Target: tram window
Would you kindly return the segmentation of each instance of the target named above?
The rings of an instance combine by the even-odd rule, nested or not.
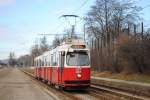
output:
[[[39,59],[39,67],[41,67],[41,61]]]
[[[62,54],[60,55],[65,56],[65,52],[64,51],[60,53]]]
[[[44,61],[42,61],[42,66],[44,66]]]
[[[53,55],[51,55],[51,67],[53,64]]]
[[[40,59],[38,62],[38,65],[40,68],[41,64]]]
[[[60,67],[64,67],[65,56],[65,52],[61,52],[59,59],[59,61],[60,63],[59,62]]]
[[[42,61],[40,59],[39,63],[40,61],[40,68],[42,65]]]
[[[39,61],[37,59],[37,67],[39,67]]]
[[[38,67],[38,59],[36,62],[36,66]]]
[[[42,68],[42,60],[40,60],[40,65]]]
[[[51,56],[49,56],[49,66],[51,66]]]
[[[37,61],[35,61],[35,65],[37,68]]]
[[[49,66],[49,62],[47,60],[47,66]]]
[[[55,62],[55,66],[59,65],[58,64],[58,57],[56,53]]]
[[[40,67],[40,61],[38,59],[37,63],[38,65],[36,66]]]
[[[39,61],[37,59],[37,67],[39,67]]]
[[[48,66],[50,66],[50,58],[49,56],[48,62]]]
[[[57,66],[57,60],[58,62],[56,55],[56,54],[55,52],[52,58],[52,66]]]
[[[41,67],[41,60],[39,60],[39,67]]]
[[[85,66],[89,65],[89,57],[87,53],[88,52],[68,52],[67,55],[67,59],[66,57],[67,63],[67,65],[72,66]]]
[[[51,59],[49,59],[49,66],[51,66]]]
[[[54,60],[53,58],[54,61],[53,63],[55,67],[56,65],[56,52],[54,55]]]
[[[45,58],[44,65],[45,66],[47,66],[47,62]]]
[[[54,58],[53,56],[52,59],[52,66],[54,66],[54,60],[53,62]]]

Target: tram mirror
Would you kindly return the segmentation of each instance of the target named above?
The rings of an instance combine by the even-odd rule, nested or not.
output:
[[[70,55],[69,53],[70,57],[75,57],[75,54],[70,53]]]
[[[63,57],[64,55],[65,57],[65,52],[64,51],[61,53]]]
[[[67,50],[70,52],[74,52],[74,50],[72,49]]]

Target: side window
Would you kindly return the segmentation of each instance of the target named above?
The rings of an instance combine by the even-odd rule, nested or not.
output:
[[[41,60],[39,60],[39,67],[41,67]]]
[[[46,57],[44,61],[44,66],[47,66],[47,62]]]
[[[44,58],[42,61],[42,66],[44,66]]]
[[[52,59],[52,66],[57,66],[58,65],[57,61],[58,63],[58,58],[56,54],[57,53],[54,53]]]
[[[37,66],[40,67],[39,64],[39,60],[37,60]]]
[[[59,65],[60,67],[64,67],[65,55],[64,51],[63,53],[62,51],[59,55]]]
[[[51,66],[53,66],[53,54],[51,54]]]
[[[38,67],[38,59],[36,62],[36,66]]]
[[[49,62],[48,60],[49,63],[49,67],[51,64],[51,56],[49,54]]]
[[[50,66],[50,55],[48,55],[49,57],[48,62],[48,66]]]
[[[41,63],[42,61],[42,66],[44,66],[44,58],[42,58]]]
[[[37,62],[36,60],[34,64],[36,65],[33,65],[37,67]]]
[[[35,66],[37,67],[37,59],[35,62]]]
[[[37,65],[39,68],[39,60],[37,60]]]
[[[59,65],[58,64],[58,57],[56,52],[55,54],[55,66]]]
[[[37,59],[37,67],[39,67],[39,61]]]
[[[56,53],[54,53],[53,58],[53,66],[57,65],[56,64]]]
[[[62,62],[61,51],[59,54],[59,66],[62,67]]]
[[[36,61],[34,61],[34,66],[36,66]]]
[[[39,67],[39,60],[37,60],[37,67]]]
[[[54,66],[56,66],[56,52],[54,55]]]
[[[34,66],[36,66],[36,61],[34,61]]]

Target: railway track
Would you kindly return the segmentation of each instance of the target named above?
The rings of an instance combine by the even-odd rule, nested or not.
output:
[[[120,97],[121,100],[123,99],[124,100],[124,99],[127,100],[150,100],[150,97],[142,95],[138,93],[134,93],[134,92],[121,89],[120,89],[113,87],[102,85],[100,85],[92,83],[91,87],[91,91],[97,92],[101,92],[100,91],[104,93],[108,93],[115,96],[116,97]]]
[[[50,86],[46,84],[45,84],[42,82],[35,79],[33,74],[30,73],[23,70],[20,71],[22,71],[26,74],[30,76],[34,82],[39,83],[37,84],[43,87],[44,87],[45,92],[46,92],[52,96],[53,96],[55,100],[59,100],[61,99],[68,100],[72,99],[70,100],[81,100],[85,99],[86,96],[86,100],[94,100],[92,99],[97,100],[150,100],[150,98],[146,96],[143,96],[133,93],[129,91],[120,90],[120,89],[107,86],[104,86],[92,83],[91,87],[87,90],[83,91],[62,91],[54,89],[55,88]],[[57,93],[57,97],[56,95]],[[52,92],[49,92],[50,91]]]
[[[20,70],[26,74],[30,77],[31,77],[32,81],[39,86],[47,93],[51,96],[56,100],[84,100],[82,99],[86,100],[84,99],[89,100],[102,100],[100,99],[95,96],[89,95],[90,94],[86,91],[69,91],[57,90],[56,88],[49,86],[51,85],[46,84],[43,82],[35,79],[34,75],[30,73],[20,69]]]

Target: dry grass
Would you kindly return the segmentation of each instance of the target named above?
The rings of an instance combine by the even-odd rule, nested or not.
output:
[[[92,71],[92,76],[101,77],[115,79],[125,80],[130,81],[142,82],[146,83],[150,83],[150,75],[142,74],[126,74],[122,73],[118,74],[105,71],[107,72],[104,72]]]
[[[32,74],[34,74],[34,69],[28,68],[24,68],[22,69]]]

